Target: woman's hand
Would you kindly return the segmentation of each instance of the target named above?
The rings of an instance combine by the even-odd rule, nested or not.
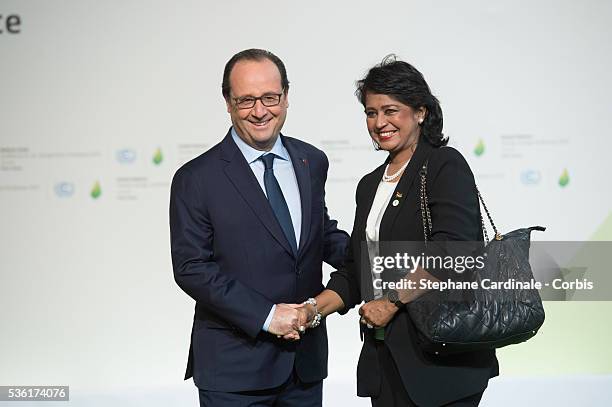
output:
[[[373,327],[382,327],[386,326],[398,310],[398,308],[386,298],[383,298],[371,301],[361,306],[358,313],[361,315],[361,323],[369,325]]]

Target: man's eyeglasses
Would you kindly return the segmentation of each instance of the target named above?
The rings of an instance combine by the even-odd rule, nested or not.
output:
[[[254,107],[257,100],[260,100],[264,107],[270,107],[277,106],[280,102],[283,93],[279,94],[266,94],[260,97],[253,97],[249,96],[238,98],[233,99],[235,104],[238,109],[250,109]]]

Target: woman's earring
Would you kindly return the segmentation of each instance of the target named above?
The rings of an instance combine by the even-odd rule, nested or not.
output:
[[[373,145],[375,150],[378,151],[380,150],[380,146],[376,141],[372,140]]]

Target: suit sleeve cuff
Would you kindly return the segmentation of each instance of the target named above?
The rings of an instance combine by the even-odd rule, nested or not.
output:
[[[276,304],[274,304],[271,309],[263,325],[262,330],[268,332],[270,324],[271,324],[274,313],[276,308]]]

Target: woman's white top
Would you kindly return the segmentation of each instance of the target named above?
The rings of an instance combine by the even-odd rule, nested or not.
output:
[[[381,181],[378,186],[375,197],[366,222],[366,239],[368,250],[370,265],[373,265],[373,259],[379,255],[379,238],[380,224],[386,209],[397,185],[397,182],[387,182]],[[382,297],[383,293],[382,289],[374,287],[374,298],[378,299]],[[371,271],[372,275],[372,282],[375,279],[380,278],[380,275]]]

